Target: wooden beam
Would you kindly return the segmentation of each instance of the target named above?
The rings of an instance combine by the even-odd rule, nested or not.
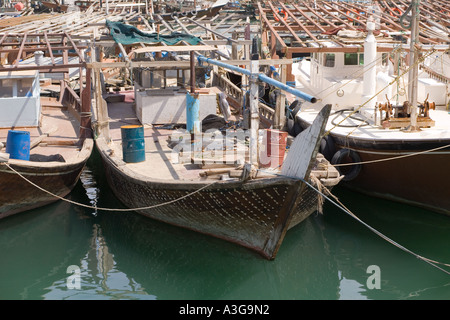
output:
[[[80,51],[77,47],[76,45],[70,36],[67,32],[64,32],[64,33],[67,38],[71,43],[81,62],[84,62],[84,58]]]
[[[302,22],[295,17],[295,16],[284,4],[280,3],[280,4],[290,17],[292,17],[295,22],[310,36],[310,38],[316,41],[318,41],[318,40],[308,29],[304,27]]]
[[[273,27],[267,18],[262,8],[260,3],[258,3],[258,7],[260,14],[260,16],[267,26],[272,33],[272,37],[273,35],[283,47],[286,48],[287,46],[283,39],[282,39],[278,33]]]
[[[25,44],[26,38],[27,38],[27,34],[26,31],[22,40],[18,54],[16,59],[13,64],[17,67],[19,64],[19,60],[20,62],[21,58]]]
[[[284,24],[285,27],[290,31],[292,35],[302,46],[306,47],[306,44],[298,37],[296,33],[281,16],[277,13],[277,9],[275,8],[271,2],[268,2],[272,10],[275,17]],[[280,4],[287,13],[292,16],[292,14],[281,2]]]
[[[165,51],[169,52],[200,51],[213,51],[218,49],[212,46],[202,45],[193,45],[183,46],[179,45],[181,46],[148,46],[141,48],[139,48],[132,51],[135,53],[160,52]]]
[[[319,24],[312,19],[307,15],[306,14],[303,10],[298,7],[298,5],[294,4],[292,4],[295,9],[299,12],[310,22],[318,28],[321,32],[325,32],[326,30]]]
[[[93,69],[112,68],[130,68],[128,67],[137,68],[144,68],[167,69],[172,69],[183,68],[187,69],[191,66],[189,61],[174,61],[132,61],[130,62],[97,62],[87,63],[86,66]],[[293,63],[293,59],[263,59],[259,61],[261,65],[288,65]],[[249,66],[252,62],[249,60],[227,60],[226,63],[232,65],[242,65]]]
[[[45,30],[44,33],[44,37],[47,44],[48,51],[51,58],[52,63],[54,66],[55,62],[53,54],[53,50],[52,50],[47,36],[47,32]]]

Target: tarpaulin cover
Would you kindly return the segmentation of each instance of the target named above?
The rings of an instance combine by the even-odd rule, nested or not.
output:
[[[147,33],[140,30],[133,26],[124,24],[120,22],[115,22],[106,20],[106,25],[109,29],[111,35],[116,42],[124,45],[128,45],[136,43],[158,43],[163,42],[169,45],[175,45],[181,41],[185,41],[191,45],[197,45],[201,40],[200,38],[187,34],[176,32],[172,33],[169,35],[165,35],[154,33]]]

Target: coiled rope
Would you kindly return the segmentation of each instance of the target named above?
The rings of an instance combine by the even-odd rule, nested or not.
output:
[[[191,196],[205,189],[218,182],[219,181],[214,181],[192,192],[173,200],[158,204],[150,206],[137,208],[107,208],[88,205],[73,201],[57,195],[39,186],[31,181],[25,177],[19,172],[13,168],[7,163],[4,164],[12,171],[18,175],[23,179],[35,187],[44,192],[54,197],[72,204],[87,208],[98,210],[109,211],[134,211],[145,210],[154,208],[174,203],[183,199]]]

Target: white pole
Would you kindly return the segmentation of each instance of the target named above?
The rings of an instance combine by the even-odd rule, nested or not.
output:
[[[376,64],[377,42],[373,33],[375,29],[375,23],[372,18],[368,18],[367,27],[368,34],[365,40],[364,45],[364,60],[363,91],[363,99],[362,103],[366,103],[370,98],[371,100],[365,104],[363,108],[368,110],[373,111],[376,103],[376,99],[372,99],[376,92],[376,79],[377,75]]]
[[[258,166],[258,141],[259,121],[258,102],[259,98],[258,91],[259,60],[251,60],[250,73],[251,71],[250,82],[250,96],[249,94],[250,104],[250,154],[249,156],[251,165]]]
[[[410,69],[408,73],[409,98],[411,105],[410,119],[411,121],[410,127],[410,131],[417,131],[417,100],[418,68],[417,62],[418,54],[416,46],[419,34],[419,18],[420,20],[419,11],[419,0],[413,0],[411,12],[411,26],[410,49],[410,60],[409,58]]]

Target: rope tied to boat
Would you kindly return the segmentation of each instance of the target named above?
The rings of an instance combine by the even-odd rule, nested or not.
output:
[[[443,149],[450,148],[450,144],[449,144],[447,145],[446,145],[427,150],[416,152],[409,154],[402,155],[389,158],[372,160],[368,161],[355,162],[338,164],[333,164],[332,167],[350,166],[366,164],[389,161],[418,155],[430,153]],[[356,152],[361,152],[360,150],[354,149],[346,146],[345,148]]]
[[[343,211],[362,224],[377,235],[388,242],[400,249],[431,265],[449,275],[450,275],[450,271],[446,270],[438,265],[450,267],[450,264],[445,263],[430,259],[420,255],[410,250],[396,242],[379,231],[369,225],[363,221],[352,212],[346,207],[342,203],[336,196],[332,194],[330,190],[324,186],[320,190],[314,187],[313,185],[302,179],[301,179],[304,183],[313,189],[330,202]],[[314,182],[320,184],[320,180]],[[327,196],[333,197],[334,201]],[[326,193],[327,195],[323,194]]]
[[[87,208],[96,210],[111,211],[123,211],[121,212],[130,211],[135,211],[146,210],[166,205],[174,203],[191,196],[205,189],[218,182],[219,181],[213,181],[192,192],[178,198],[162,203],[150,206],[137,208],[109,208],[93,206],[84,204],[70,200],[55,194],[39,186],[31,181],[25,177],[19,172],[13,168],[7,163],[4,163],[10,170],[35,187],[44,192],[56,198],[72,204]]]
[[[450,264],[440,262],[427,258],[415,253],[394,241],[383,234],[360,219],[340,202],[337,197],[330,192],[327,187],[322,184],[318,178],[311,175],[312,183],[316,184],[317,188],[302,178],[286,176],[278,173],[257,169],[259,171],[272,174],[278,176],[282,176],[294,179],[300,180],[319,194],[321,200],[318,200],[318,211],[320,206],[320,213],[325,198],[337,207],[368,228],[382,238],[402,250],[429,264],[450,275],[450,272],[438,266],[439,265],[450,267]],[[150,206],[138,208],[128,208],[124,209],[118,208],[107,208],[88,205],[73,201],[49,192],[31,181],[25,177],[19,172],[13,168],[8,163],[4,163],[10,170],[18,175],[23,179],[40,190],[54,197],[75,205],[96,210],[113,211],[132,211],[145,210],[170,204],[179,201],[203,190],[218,182],[219,181],[213,181],[192,192],[173,200]],[[328,195],[333,197],[336,201],[331,200]]]
[[[317,178],[317,176],[315,180],[311,175],[311,183],[302,178],[294,177],[289,178],[300,180],[304,183],[309,187],[316,191],[322,198],[327,200],[363,225],[380,237],[393,245],[398,248],[408,253],[440,270],[449,275],[450,275],[450,271],[446,270],[438,265],[446,266],[450,268],[450,264],[445,263],[430,259],[420,255],[410,250],[391,239],[379,231],[369,225],[362,220],[358,217],[346,207],[342,203],[336,196],[332,194],[330,190],[319,181],[321,180]],[[272,173],[273,175],[284,176],[284,175],[259,169],[261,171],[267,173]],[[315,183],[318,187],[313,186]],[[330,199],[332,196],[334,200]]]

